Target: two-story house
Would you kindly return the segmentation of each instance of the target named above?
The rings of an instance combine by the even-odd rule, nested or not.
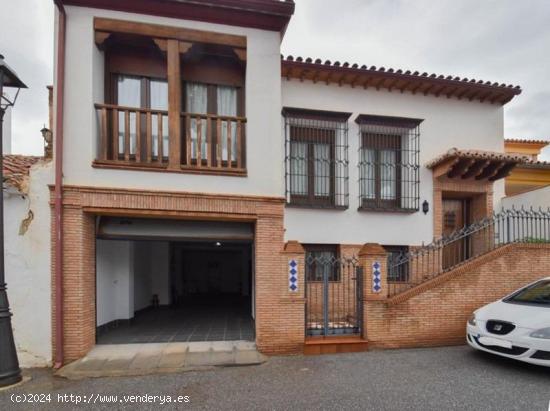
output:
[[[55,153],[56,180],[51,189],[52,221],[53,347],[57,364],[82,357],[96,344],[184,341],[252,340],[263,353],[302,352],[307,339],[340,335],[357,337],[361,348],[369,338],[366,316],[373,321],[382,313],[365,308],[372,270],[361,263],[369,250],[382,255],[372,267],[386,267],[386,257],[411,250],[491,214],[504,194],[503,179],[524,157],[503,152],[503,106],[522,91],[517,87],[462,78],[306,58],[281,57],[281,42],[295,8],[294,1],[256,0],[56,0]],[[474,241],[445,246],[439,265],[449,268],[467,260],[479,245]],[[410,266],[401,266],[389,280],[416,287]]]

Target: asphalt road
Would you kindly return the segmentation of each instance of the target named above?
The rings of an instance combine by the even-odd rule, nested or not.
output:
[[[307,357],[277,357],[260,366],[236,367],[176,374],[126,378],[108,378],[71,381],[53,377],[48,370],[30,370],[25,373],[33,377],[30,381],[14,389],[0,392],[0,410],[28,409],[216,409],[246,410],[253,409],[279,410],[300,409],[424,410],[535,410],[548,411],[550,401],[550,368],[532,366],[473,351],[468,346],[444,348],[376,351],[365,353]],[[189,396],[189,403],[126,403],[124,396],[145,394],[179,396]],[[11,401],[12,395],[51,393],[51,402],[16,404]],[[70,394],[96,398],[96,404],[59,403],[57,395]],[[100,404],[97,395],[103,396],[118,395],[116,404]]]

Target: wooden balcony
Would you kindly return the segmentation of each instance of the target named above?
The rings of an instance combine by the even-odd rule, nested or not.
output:
[[[170,130],[169,111],[126,107],[107,104],[95,104],[98,116],[99,132],[97,158],[93,163],[94,167],[149,170],[158,171],[242,175],[246,175],[245,154],[245,130],[246,118],[181,112],[173,127],[176,131]]]

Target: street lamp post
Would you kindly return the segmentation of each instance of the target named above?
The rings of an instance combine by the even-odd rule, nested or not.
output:
[[[4,223],[3,200],[3,118],[6,110],[14,105],[21,88],[26,88],[25,84],[18,78],[14,71],[7,66],[2,55],[0,55],[0,179],[2,183],[2,188],[0,191],[0,387],[11,385],[21,381],[22,378],[16,351],[11,323],[11,315],[7,293],[7,286],[5,281],[4,258]],[[14,88],[14,96],[9,96],[4,93],[4,87]]]

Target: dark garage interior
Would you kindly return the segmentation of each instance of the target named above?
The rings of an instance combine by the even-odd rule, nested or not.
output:
[[[152,220],[141,224],[140,220],[109,219],[100,223],[96,251],[96,294],[97,344],[210,341],[254,340],[254,312],[253,251],[252,226],[242,224],[233,226],[223,223],[180,222],[176,224],[162,221],[151,230]]]

